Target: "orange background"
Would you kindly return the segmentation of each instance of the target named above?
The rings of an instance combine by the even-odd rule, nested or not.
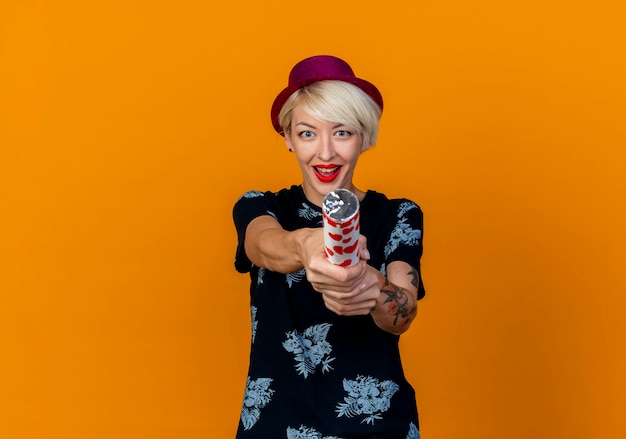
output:
[[[408,1],[366,5],[363,1],[266,2],[5,0],[0,5],[0,438],[229,438],[236,430],[244,385],[250,332],[247,277],[236,274],[232,265],[236,238],[230,212],[237,197],[247,189],[275,190],[299,181],[298,168],[269,123],[269,107],[296,60],[325,52],[346,58],[358,74],[379,85],[386,103],[378,146],[361,157],[356,185],[417,200],[426,214],[424,276],[428,292],[412,330],[401,339],[407,374],[417,390],[423,437],[431,439],[474,438],[624,438],[626,402],[625,160],[626,134],[626,9],[623,1]]]

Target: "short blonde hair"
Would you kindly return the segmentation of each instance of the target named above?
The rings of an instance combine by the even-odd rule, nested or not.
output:
[[[285,134],[289,134],[293,116],[293,109],[298,105],[311,116],[323,122],[333,122],[343,124],[361,135],[363,139],[363,150],[375,145],[378,137],[379,122],[382,112],[378,105],[364,92],[357,86],[343,81],[333,80],[323,80],[304,86],[293,93],[284,104],[279,114],[279,122]]]

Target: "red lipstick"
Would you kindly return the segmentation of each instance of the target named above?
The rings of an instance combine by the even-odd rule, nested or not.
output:
[[[329,183],[334,181],[340,173],[341,167],[340,165],[330,164],[322,164],[313,166],[313,171],[315,175],[321,182],[325,183]]]

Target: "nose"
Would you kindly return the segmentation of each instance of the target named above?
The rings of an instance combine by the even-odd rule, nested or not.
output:
[[[331,135],[326,136],[322,136],[320,141],[318,154],[317,155],[320,160],[326,161],[330,161],[335,155],[335,150],[333,140]]]

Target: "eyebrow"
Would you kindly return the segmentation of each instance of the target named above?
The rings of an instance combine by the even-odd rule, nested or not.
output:
[[[316,129],[316,126],[310,124],[306,122],[299,122],[294,125],[297,126],[302,125],[307,127],[310,128]],[[345,124],[340,123],[332,127],[332,129],[336,129],[345,126]]]
[[[299,122],[294,126],[299,126],[301,125],[306,127],[315,129],[316,127],[313,125],[309,124],[305,122]]]

